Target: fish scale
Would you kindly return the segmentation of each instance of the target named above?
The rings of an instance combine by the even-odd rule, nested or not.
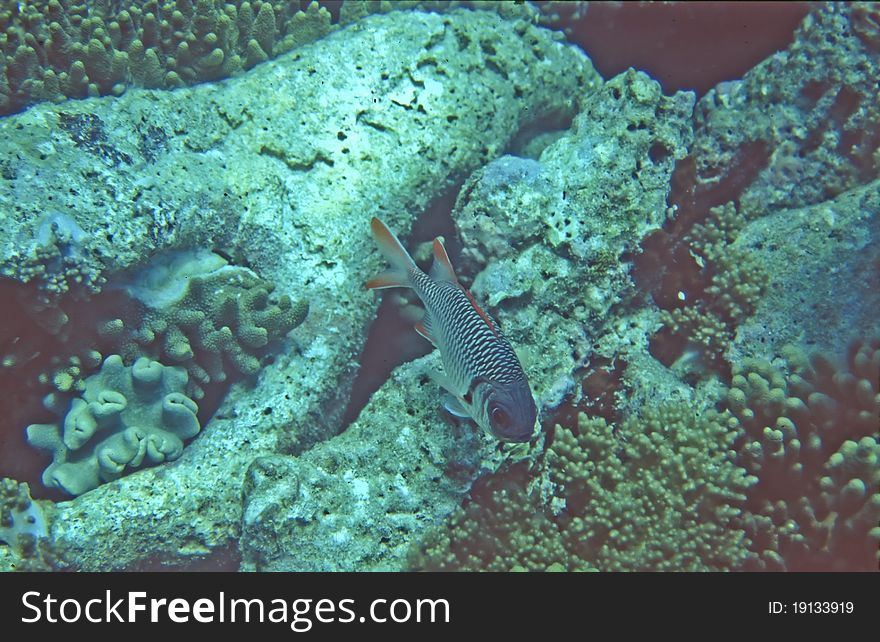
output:
[[[426,306],[433,336],[439,348],[443,344],[447,349],[441,349],[447,374],[462,393],[467,391],[472,381],[479,377],[503,383],[526,379],[525,375],[512,348],[494,321],[494,332],[476,310],[460,285],[434,281],[421,270],[410,270],[414,288]]]

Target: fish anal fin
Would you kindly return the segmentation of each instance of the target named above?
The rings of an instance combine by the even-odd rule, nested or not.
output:
[[[434,258],[430,273],[431,277],[437,281],[442,281],[459,283],[453,267],[443,244],[440,238],[435,238],[433,242],[433,256]]]
[[[419,321],[415,323],[414,328],[420,335],[432,343],[436,348],[437,344],[432,334],[432,329],[430,323],[430,319],[426,316]]]

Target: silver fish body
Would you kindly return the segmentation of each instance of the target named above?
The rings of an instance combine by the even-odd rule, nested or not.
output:
[[[429,275],[417,267],[394,234],[378,219],[374,218],[371,224],[373,234],[383,253],[392,265],[393,269],[366,283],[371,288],[410,287],[418,294],[426,309],[425,318],[415,327],[439,349],[445,373],[440,382],[455,398],[451,412],[468,415],[479,425],[503,441],[516,442],[528,441],[534,432],[537,410],[526,376],[513,349],[494,319],[477,304],[470,292],[459,283],[440,240],[434,240],[434,265]]]

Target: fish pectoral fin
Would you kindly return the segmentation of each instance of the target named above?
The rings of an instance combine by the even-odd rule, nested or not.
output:
[[[470,419],[471,416],[458,399],[447,393],[442,396],[442,405],[449,413],[457,417]]]
[[[432,335],[432,329],[429,318],[426,314],[423,318],[414,325],[414,329],[423,337],[432,343],[436,347],[438,346]]]

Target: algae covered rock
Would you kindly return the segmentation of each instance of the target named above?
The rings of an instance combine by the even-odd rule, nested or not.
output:
[[[452,511],[478,474],[499,464],[493,456],[494,442],[468,422],[460,423],[441,409],[439,392],[427,373],[439,367],[439,355],[435,353],[399,367],[347,430],[297,457],[279,455],[254,459],[247,472],[243,487],[244,505],[241,542],[243,569],[273,571],[332,571],[403,570],[409,548],[423,537],[427,529]]]
[[[695,134],[693,156],[697,191],[716,199],[716,206],[736,197],[743,210],[754,216],[823,202],[877,177],[880,166],[876,153],[880,139],[880,103],[876,79],[880,73],[880,61],[869,25],[877,20],[868,3],[827,2],[814,5],[797,30],[792,45],[760,63],[740,80],[721,83],[702,98],[695,112]]]
[[[117,479],[132,469],[177,459],[183,451],[184,441],[196,435],[200,429],[196,403],[183,394],[187,380],[186,371],[143,358],[126,368],[118,355],[111,355],[104,362],[99,372],[86,379],[83,396],[73,400],[67,413],[58,424],[32,424],[26,429],[30,445],[53,452],[53,461],[42,475],[45,486],[56,487],[72,495],[79,495],[103,483]]]
[[[854,188],[829,201],[805,207],[782,210],[749,223],[738,236],[733,249],[748,253],[751,261],[757,261],[768,275],[768,285],[752,317],[740,322],[728,354],[733,362],[747,357],[770,359],[779,354],[784,345],[796,343],[831,354],[844,354],[852,341],[880,332],[876,311],[880,308],[880,292],[876,268],[880,261],[880,181],[876,181]]]

